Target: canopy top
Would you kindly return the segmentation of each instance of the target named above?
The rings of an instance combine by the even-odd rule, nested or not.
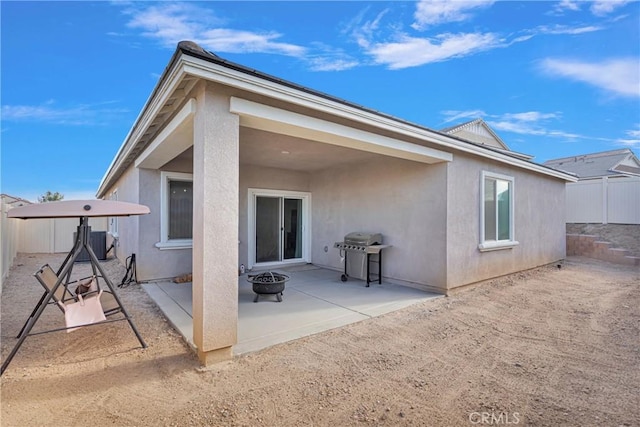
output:
[[[92,200],[74,200],[51,202],[28,205],[11,209],[6,215],[10,218],[19,218],[23,219],[36,218],[60,218],[83,217],[108,217],[138,215],[150,214],[150,210],[147,206],[126,202],[107,200],[94,199]]]

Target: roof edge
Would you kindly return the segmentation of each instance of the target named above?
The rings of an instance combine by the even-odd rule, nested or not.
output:
[[[425,142],[430,142],[452,149],[460,150],[473,154],[486,157],[518,167],[569,181],[575,181],[574,175],[507,153],[489,149],[492,147],[478,145],[459,137],[439,131],[378,111],[297,84],[247,67],[224,59],[204,49],[194,41],[180,41],[170,60],[129,131],[102,179],[95,196],[99,198],[104,196],[108,188],[113,185],[123,171],[119,171],[135,143],[131,139],[141,124],[141,120],[148,114],[158,94],[164,89],[171,74],[176,70],[176,66],[183,55],[219,65],[221,67],[245,74],[260,80],[283,86],[298,92],[324,99],[336,104],[341,104],[349,108],[371,115],[367,120],[375,120],[381,128],[385,126],[395,128],[396,132],[406,135],[410,134],[419,139],[429,138]],[[318,103],[309,97],[308,102]]]

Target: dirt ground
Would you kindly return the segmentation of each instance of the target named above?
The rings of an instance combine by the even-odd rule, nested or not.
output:
[[[119,292],[150,347],[142,350],[125,321],[96,326],[71,333],[60,332],[29,337],[1,379],[1,426],[262,426],[347,426],[351,425],[426,426],[515,425],[550,426],[640,426],[640,270],[579,258],[571,258],[559,267],[549,266],[491,281],[448,297],[421,303],[397,312],[277,346],[204,369],[140,287],[135,284]],[[20,255],[2,292],[2,357],[6,357],[24,320],[43,291],[31,274],[46,261],[57,267],[59,255]],[[58,308],[48,307],[35,329],[64,325]],[[105,264],[113,280],[119,282],[125,270],[112,260]]]

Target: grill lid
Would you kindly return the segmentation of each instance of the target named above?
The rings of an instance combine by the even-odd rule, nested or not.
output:
[[[366,246],[378,244],[382,244],[382,237],[381,233],[352,232],[348,234],[344,237],[344,244],[355,245]]]

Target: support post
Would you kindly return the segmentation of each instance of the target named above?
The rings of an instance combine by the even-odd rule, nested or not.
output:
[[[229,98],[215,92],[210,85],[203,84],[199,89],[194,120],[193,189],[193,336],[200,362],[205,365],[232,358],[232,346],[237,343],[238,289],[238,244],[239,190],[239,117],[229,112]]]

